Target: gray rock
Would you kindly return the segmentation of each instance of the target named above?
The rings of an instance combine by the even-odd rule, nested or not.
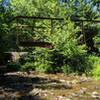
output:
[[[100,86],[96,86],[95,88],[96,90],[100,90]]]
[[[41,89],[33,89],[33,90],[29,92],[29,95],[35,96],[39,94],[40,92],[41,94]]]
[[[5,100],[5,95],[0,95],[0,100]]]
[[[95,91],[93,92],[92,92],[91,96],[96,99],[100,99],[100,93],[99,93]]]
[[[56,97],[59,98],[56,100],[73,100],[67,97],[61,96]]]
[[[72,93],[71,96],[75,97],[79,97],[80,94],[78,93]]]
[[[81,88],[80,90],[80,94],[86,94],[87,88]]]

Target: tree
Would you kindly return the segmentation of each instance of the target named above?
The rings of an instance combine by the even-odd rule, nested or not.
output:
[[[88,19],[86,20],[94,19],[98,17],[99,17],[99,8],[100,2],[98,0],[94,1],[96,0],[62,0],[60,1],[65,2],[66,6],[67,9],[70,9],[66,11],[68,12],[68,17],[70,14],[70,16],[75,18],[76,17],[82,19]]]

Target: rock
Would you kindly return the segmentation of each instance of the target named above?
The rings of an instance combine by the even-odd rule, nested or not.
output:
[[[100,99],[100,93],[99,93],[95,91],[94,92],[93,91],[91,95],[93,98]]]
[[[45,98],[47,95],[47,93],[44,93]]]
[[[76,79],[75,78],[72,82],[73,85],[74,83],[74,85],[79,83],[80,82]]]
[[[21,98],[15,99],[11,99],[14,100],[40,100],[38,97],[27,95],[23,96],[19,97]]]
[[[66,80],[58,80],[61,82],[66,82]]]
[[[4,91],[2,90],[0,90],[0,94],[3,94]]]
[[[81,88],[80,90],[80,94],[85,94],[87,89],[88,88]]]
[[[9,94],[9,98],[12,100],[16,100],[17,96],[14,94],[10,95]]]
[[[80,79],[80,83],[87,82],[89,82],[93,80],[92,78],[88,77],[81,77]]]
[[[65,97],[67,98],[64,100],[73,100],[73,99]]]
[[[64,87],[67,89],[72,89],[73,88],[72,84],[66,84]]]
[[[100,90],[100,86],[96,86],[95,88],[96,90]]]
[[[51,85],[56,85],[57,83],[56,82],[52,82]]]
[[[67,98],[64,100],[71,100],[73,99]]]
[[[57,99],[58,100],[72,100],[72,99],[62,96],[58,96]]]
[[[86,77],[86,74],[82,74],[82,77]]]
[[[77,93],[72,93],[71,96],[75,97],[79,97],[79,94]]]
[[[0,100],[5,100],[5,95],[0,95]]]
[[[66,84],[69,88],[70,89],[74,88],[73,87],[73,83],[71,81],[67,81]]]
[[[29,92],[29,95],[35,96],[39,94],[41,91],[40,89],[33,89],[33,90]]]
[[[86,77],[82,77],[81,79],[80,77],[80,83],[87,82],[87,78]]]
[[[49,93],[52,95],[54,95],[54,93],[52,92]]]

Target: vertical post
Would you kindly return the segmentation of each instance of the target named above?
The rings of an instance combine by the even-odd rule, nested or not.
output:
[[[32,25],[33,27],[32,26],[33,36],[35,32],[35,27],[36,21],[34,18],[33,21]]]
[[[18,18],[17,21],[17,27],[16,38],[16,42],[17,48],[19,43],[18,33],[19,35],[18,30]]]
[[[51,18],[51,35],[53,32],[53,27],[54,29],[53,24],[53,20]]]
[[[86,43],[86,41],[84,29],[84,21],[82,19],[82,27],[81,25],[82,29],[82,32],[84,40],[85,45]]]

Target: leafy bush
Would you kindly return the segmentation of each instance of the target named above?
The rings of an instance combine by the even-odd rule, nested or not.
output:
[[[22,65],[21,70],[27,71],[31,70],[35,70],[34,63],[30,62],[26,62],[26,63]]]
[[[51,62],[50,59],[50,55],[51,51],[49,49],[41,48],[36,48],[32,53],[34,56],[34,62],[33,60],[35,68],[36,71],[45,72],[52,72],[53,71],[52,67],[50,67]]]
[[[100,79],[100,64],[97,64],[93,70],[93,75],[95,79]]]
[[[58,72],[70,73],[71,72],[76,72],[82,74],[80,73],[88,72],[90,68],[88,62],[87,63],[87,58],[85,54],[85,50],[84,50],[77,45],[77,42],[75,37],[75,33],[78,29],[79,28],[74,29],[74,24],[69,20],[67,21],[65,21],[65,26],[61,27],[63,28],[63,30],[60,28],[55,28],[54,33],[52,34],[48,34],[50,33],[46,34],[44,32],[45,38],[45,40],[53,44],[54,47],[53,50],[50,50],[46,48],[38,48],[38,47],[33,50],[31,54],[30,54],[28,59],[32,59],[31,58],[32,54],[34,58],[35,59],[28,61],[30,60],[27,60],[26,64],[22,65],[25,66],[22,68],[27,69],[34,69],[38,71],[47,72],[55,73]],[[60,27],[60,24],[59,21],[56,27]]]
[[[16,62],[11,62],[13,63],[9,63],[7,66],[7,70],[10,71],[19,71],[21,67],[20,63]]]
[[[67,74],[71,73],[71,69],[69,65],[67,64],[62,67],[62,73],[63,71],[66,75]]]
[[[91,62],[92,68],[91,73],[94,78],[99,79],[100,79],[100,61],[99,57],[95,56],[89,56],[89,61]]]

